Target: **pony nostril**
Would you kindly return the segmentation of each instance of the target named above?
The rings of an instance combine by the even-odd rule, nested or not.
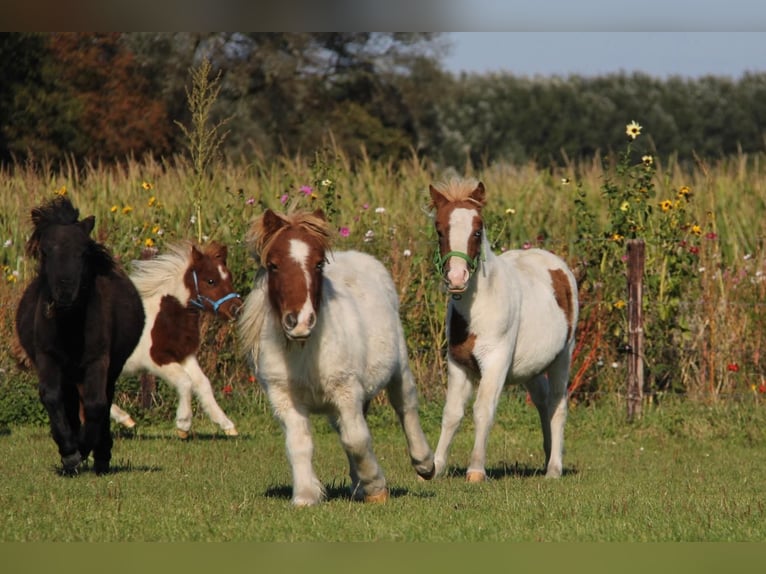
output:
[[[315,326],[316,322],[316,314],[312,312],[309,317],[308,320],[308,324],[309,328],[313,328]]]
[[[283,324],[286,329],[291,330],[295,328],[297,324],[297,315],[291,312],[284,315],[283,320]]]

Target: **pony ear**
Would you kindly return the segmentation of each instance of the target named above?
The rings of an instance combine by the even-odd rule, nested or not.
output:
[[[191,248],[191,253],[193,265],[197,264],[202,260],[204,256],[202,252],[198,249],[196,245],[192,245]]]
[[[323,220],[321,221],[326,221],[326,218],[324,213],[322,209],[318,208],[314,210],[313,215],[319,219]]]
[[[217,251],[215,256],[216,258],[220,258],[225,265],[227,260],[228,249],[226,245],[220,245],[219,249]]]
[[[486,195],[484,186],[482,182],[478,182],[478,184],[474,191],[471,193],[470,198],[477,202],[479,205],[484,206],[486,203]]]
[[[76,223],[83,231],[86,235],[90,235],[90,234],[94,228],[95,224],[95,215],[91,215]]]
[[[437,190],[434,186],[429,184],[429,191],[431,198],[431,206],[438,209],[448,201],[441,192]]]
[[[284,226],[286,222],[280,216],[270,209],[266,209],[262,217],[262,224],[265,236],[270,236]]]

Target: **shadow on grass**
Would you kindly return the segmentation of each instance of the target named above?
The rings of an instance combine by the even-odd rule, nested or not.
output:
[[[113,435],[114,439],[125,440],[149,441],[156,440],[174,440],[180,442],[193,442],[198,441],[202,442],[209,441],[224,441],[251,440],[255,438],[255,435],[245,434],[240,434],[236,436],[228,436],[222,432],[202,432],[190,431],[188,438],[182,438],[177,435],[175,431],[167,432],[148,432],[140,430],[121,428],[113,431]]]
[[[339,485],[325,485],[326,501],[341,500],[345,500],[352,501],[349,485],[344,483]],[[264,496],[268,498],[275,498],[289,501],[292,497],[292,486],[287,485],[271,486],[265,491]],[[434,492],[413,492],[405,488],[389,487],[389,497],[393,499],[407,496],[411,496],[419,498],[430,498],[434,497]]]
[[[128,463],[111,464],[108,472],[101,475],[102,476],[135,472],[146,473],[160,472],[164,469],[159,466],[137,465],[127,462]],[[96,474],[90,463],[83,463],[73,472],[65,472],[60,465],[52,467],[54,473],[65,478],[75,478],[78,476],[86,474]]]
[[[545,476],[545,469],[540,467],[533,466],[525,463],[500,461],[498,465],[486,468],[487,479],[500,479],[508,477],[528,478]],[[446,477],[465,477],[467,471],[467,467],[449,467],[446,473]],[[573,467],[563,467],[562,476],[570,476],[578,474],[578,470]]]

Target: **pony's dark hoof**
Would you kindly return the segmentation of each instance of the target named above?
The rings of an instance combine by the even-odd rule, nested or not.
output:
[[[74,476],[78,474],[79,466],[82,461],[82,457],[79,452],[75,452],[75,453],[61,457],[62,466],[61,475],[64,476]]]
[[[421,471],[416,468],[416,472],[418,473],[419,477],[425,480],[431,480],[435,475],[435,464],[432,462],[429,470],[425,471]]]
[[[102,475],[110,473],[110,465],[109,461],[94,461],[94,465],[93,469],[96,475]]]

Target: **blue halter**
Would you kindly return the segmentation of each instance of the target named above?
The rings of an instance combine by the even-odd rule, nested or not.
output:
[[[232,292],[217,300],[213,300],[202,295],[199,291],[198,280],[196,271],[192,270],[192,275],[196,292],[197,293],[196,298],[189,300],[189,304],[200,309],[204,310],[206,302],[212,307],[215,314],[217,314],[219,308],[222,304],[231,299],[240,297],[239,293]]]

